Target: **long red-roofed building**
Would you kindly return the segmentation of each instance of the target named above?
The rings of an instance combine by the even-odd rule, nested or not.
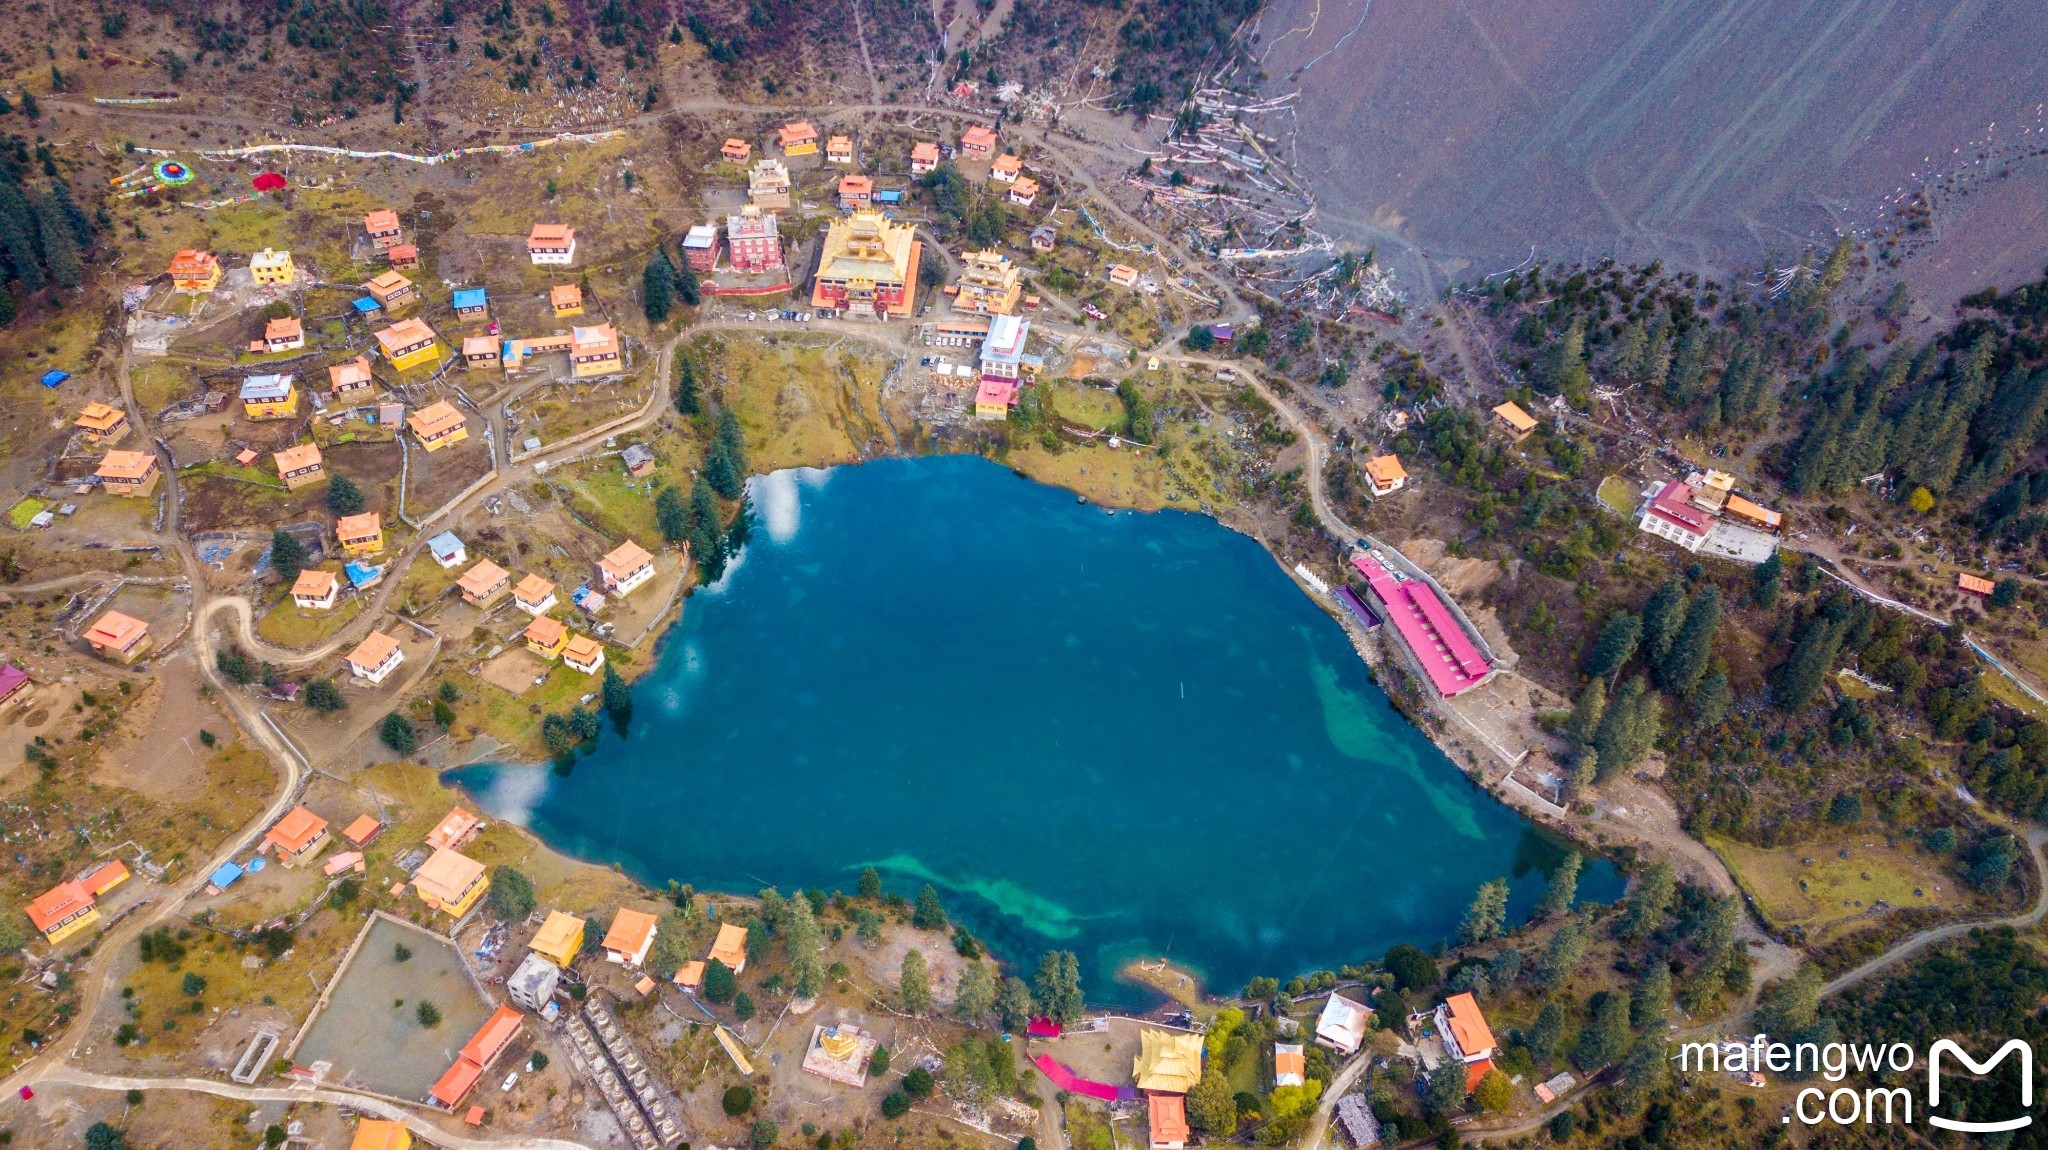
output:
[[[1439,695],[1450,698],[1488,681],[1493,669],[1432,585],[1396,572],[1362,551],[1351,558],[1352,566],[1366,579],[1370,606],[1393,625],[1402,642]]]

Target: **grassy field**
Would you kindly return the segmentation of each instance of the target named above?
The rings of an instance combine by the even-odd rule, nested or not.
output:
[[[357,596],[338,602],[331,611],[305,611],[298,608],[287,589],[257,623],[255,632],[266,641],[285,647],[306,648],[314,646],[338,632],[359,613],[366,598]]]
[[[450,673],[447,678],[455,684],[462,697],[455,705],[458,729],[466,733],[488,735],[504,746],[506,758],[538,762],[547,755],[540,737],[541,722],[547,713],[565,713],[578,704],[582,696],[600,690],[602,676],[586,676],[557,662],[550,663],[546,681],[516,696],[469,674]]]
[[[652,548],[659,534],[655,522],[653,496],[647,488],[648,480],[635,480],[626,475],[617,459],[607,458],[571,466],[551,473],[550,480],[572,493],[571,505],[576,513],[587,520],[609,539],[635,538]],[[677,483],[687,489],[687,482],[679,479]]]
[[[2048,709],[2023,691],[2004,675],[1994,670],[1981,672],[1979,679],[1986,692],[1996,699],[2035,719],[2048,718]]]
[[[1599,499],[1606,506],[1617,513],[1626,516],[1633,514],[1636,504],[1636,493],[1634,486],[1620,476],[1608,476],[1601,481],[1598,490]]]
[[[1837,834],[1784,848],[1764,849],[1709,835],[1706,840],[1774,928],[1800,927],[1815,941],[1825,941],[1868,924],[1864,916],[1879,900],[1897,908],[1923,907],[1958,898],[1958,885],[1936,869],[1927,855],[1905,846],[1891,847],[1856,834]]]
[[[884,361],[846,349],[830,349],[811,342],[742,340],[714,342],[710,362],[726,381],[721,389],[745,427],[750,469],[764,471],[793,466],[827,466],[859,457],[862,445],[877,441],[894,446],[879,408],[878,384],[887,367]]]

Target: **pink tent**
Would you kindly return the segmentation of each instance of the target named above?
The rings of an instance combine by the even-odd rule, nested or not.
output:
[[[1046,1017],[1039,1017],[1030,1019],[1027,1028],[1027,1036],[1034,1037],[1057,1038],[1063,1034],[1063,1026],[1058,1022]]]
[[[1107,1101],[1117,1101],[1122,1094],[1116,1087],[1078,1077],[1071,1070],[1048,1055],[1041,1054],[1034,1057],[1033,1061],[1059,1089],[1072,1093]]]

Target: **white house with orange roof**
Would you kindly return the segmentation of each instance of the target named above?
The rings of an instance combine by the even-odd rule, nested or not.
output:
[[[1392,454],[1369,457],[1364,468],[1371,492],[1376,498],[1390,495],[1404,488],[1409,477],[1398,457]]]
[[[920,141],[913,145],[910,158],[910,171],[913,176],[926,174],[934,170],[940,160],[939,146],[934,142]]]
[[[854,160],[853,141],[848,136],[835,135],[828,138],[826,146],[826,161],[835,164],[851,164]]]
[[[1494,1066],[1491,1060],[1496,1051],[1496,1041],[1473,994],[1466,992],[1450,996],[1435,1008],[1432,1017],[1434,1028],[1449,1056],[1467,1064],[1468,1089],[1473,1088]]]
[[[82,635],[96,655],[120,662],[132,662],[150,649],[150,641],[147,623],[118,611],[110,610],[98,618]]]
[[[288,868],[316,857],[329,841],[328,821],[301,805],[295,807],[267,831],[263,840],[263,847],[273,849],[280,864]]]
[[[339,580],[335,573],[314,568],[308,568],[301,571],[292,588],[294,603],[300,610],[318,610],[323,611],[332,609],[337,599]]]
[[[266,322],[264,334],[257,348],[251,349],[269,353],[273,353],[304,348],[305,344],[302,319],[292,316],[272,318]]]
[[[1014,153],[1007,153],[996,158],[992,163],[990,173],[992,179],[1005,183],[1013,183],[1021,175],[1022,159]]]
[[[655,915],[622,907],[618,911],[602,943],[608,961],[635,967],[642,965],[656,935],[658,921]]]
[[[1020,177],[1013,184],[1007,196],[1008,201],[1019,206],[1030,207],[1035,203],[1039,190],[1038,180],[1028,177]]]
[[[548,611],[557,601],[555,593],[556,585],[537,573],[530,572],[521,579],[513,589],[514,603],[521,610],[531,615],[539,616]]]
[[[535,223],[531,229],[527,243],[530,261],[535,265],[567,266],[573,262],[576,244],[575,229],[569,225],[553,223]]]
[[[587,635],[572,635],[562,649],[562,660],[565,665],[587,675],[595,675],[606,663],[602,644]]]
[[[1302,1086],[1305,1081],[1306,1062],[1303,1044],[1284,1044],[1276,1043],[1274,1047],[1274,1086]]]
[[[655,572],[653,556],[629,538],[599,561],[600,573],[606,592],[614,596],[626,596],[653,578]]]
[[[405,660],[397,638],[373,630],[344,660],[354,676],[373,685],[380,684]]]

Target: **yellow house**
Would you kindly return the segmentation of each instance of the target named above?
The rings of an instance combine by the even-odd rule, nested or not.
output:
[[[299,398],[294,376],[290,374],[271,374],[247,377],[244,381],[239,394],[247,418],[254,420],[288,419],[296,416]]]
[[[438,848],[414,875],[413,885],[420,898],[430,906],[459,919],[475,906],[489,887],[485,866],[451,849]]]
[[[336,538],[346,554],[354,556],[363,556],[376,554],[384,549],[385,542],[379,513],[371,512],[341,517],[336,521]]]
[[[582,315],[584,311],[583,297],[579,284],[564,284],[551,287],[549,295],[551,305],[557,319]]]
[[[254,282],[259,285],[278,285],[289,286],[295,282],[296,270],[291,252],[265,248],[251,257],[250,269]]]
[[[59,884],[28,904],[26,912],[36,930],[42,933],[51,944],[57,944],[81,932],[99,920],[93,897],[80,882],[73,880]]]
[[[468,436],[465,417],[449,401],[441,400],[409,414],[406,422],[422,446],[430,453],[465,440]]]
[[[376,332],[375,336],[385,357],[395,371],[404,371],[422,364],[437,362],[441,351],[434,330],[421,319],[416,317],[404,320]]]
[[[586,925],[585,921],[558,910],[552,910],[529,945],[532,951],[561,967],[567,967],[582,949]]]
[[[217,287],[222,274],[220,262],[210,251],[198,249],[183,249],[176,253],[168,270],[175,291],[182,294],[205,294],[213,292]]]
[[[571,635],[565,624],[550,616],[543,615],[535,618],[525,630],[524,636],[528,649],[541,657],[552,660],[560,656]]]

